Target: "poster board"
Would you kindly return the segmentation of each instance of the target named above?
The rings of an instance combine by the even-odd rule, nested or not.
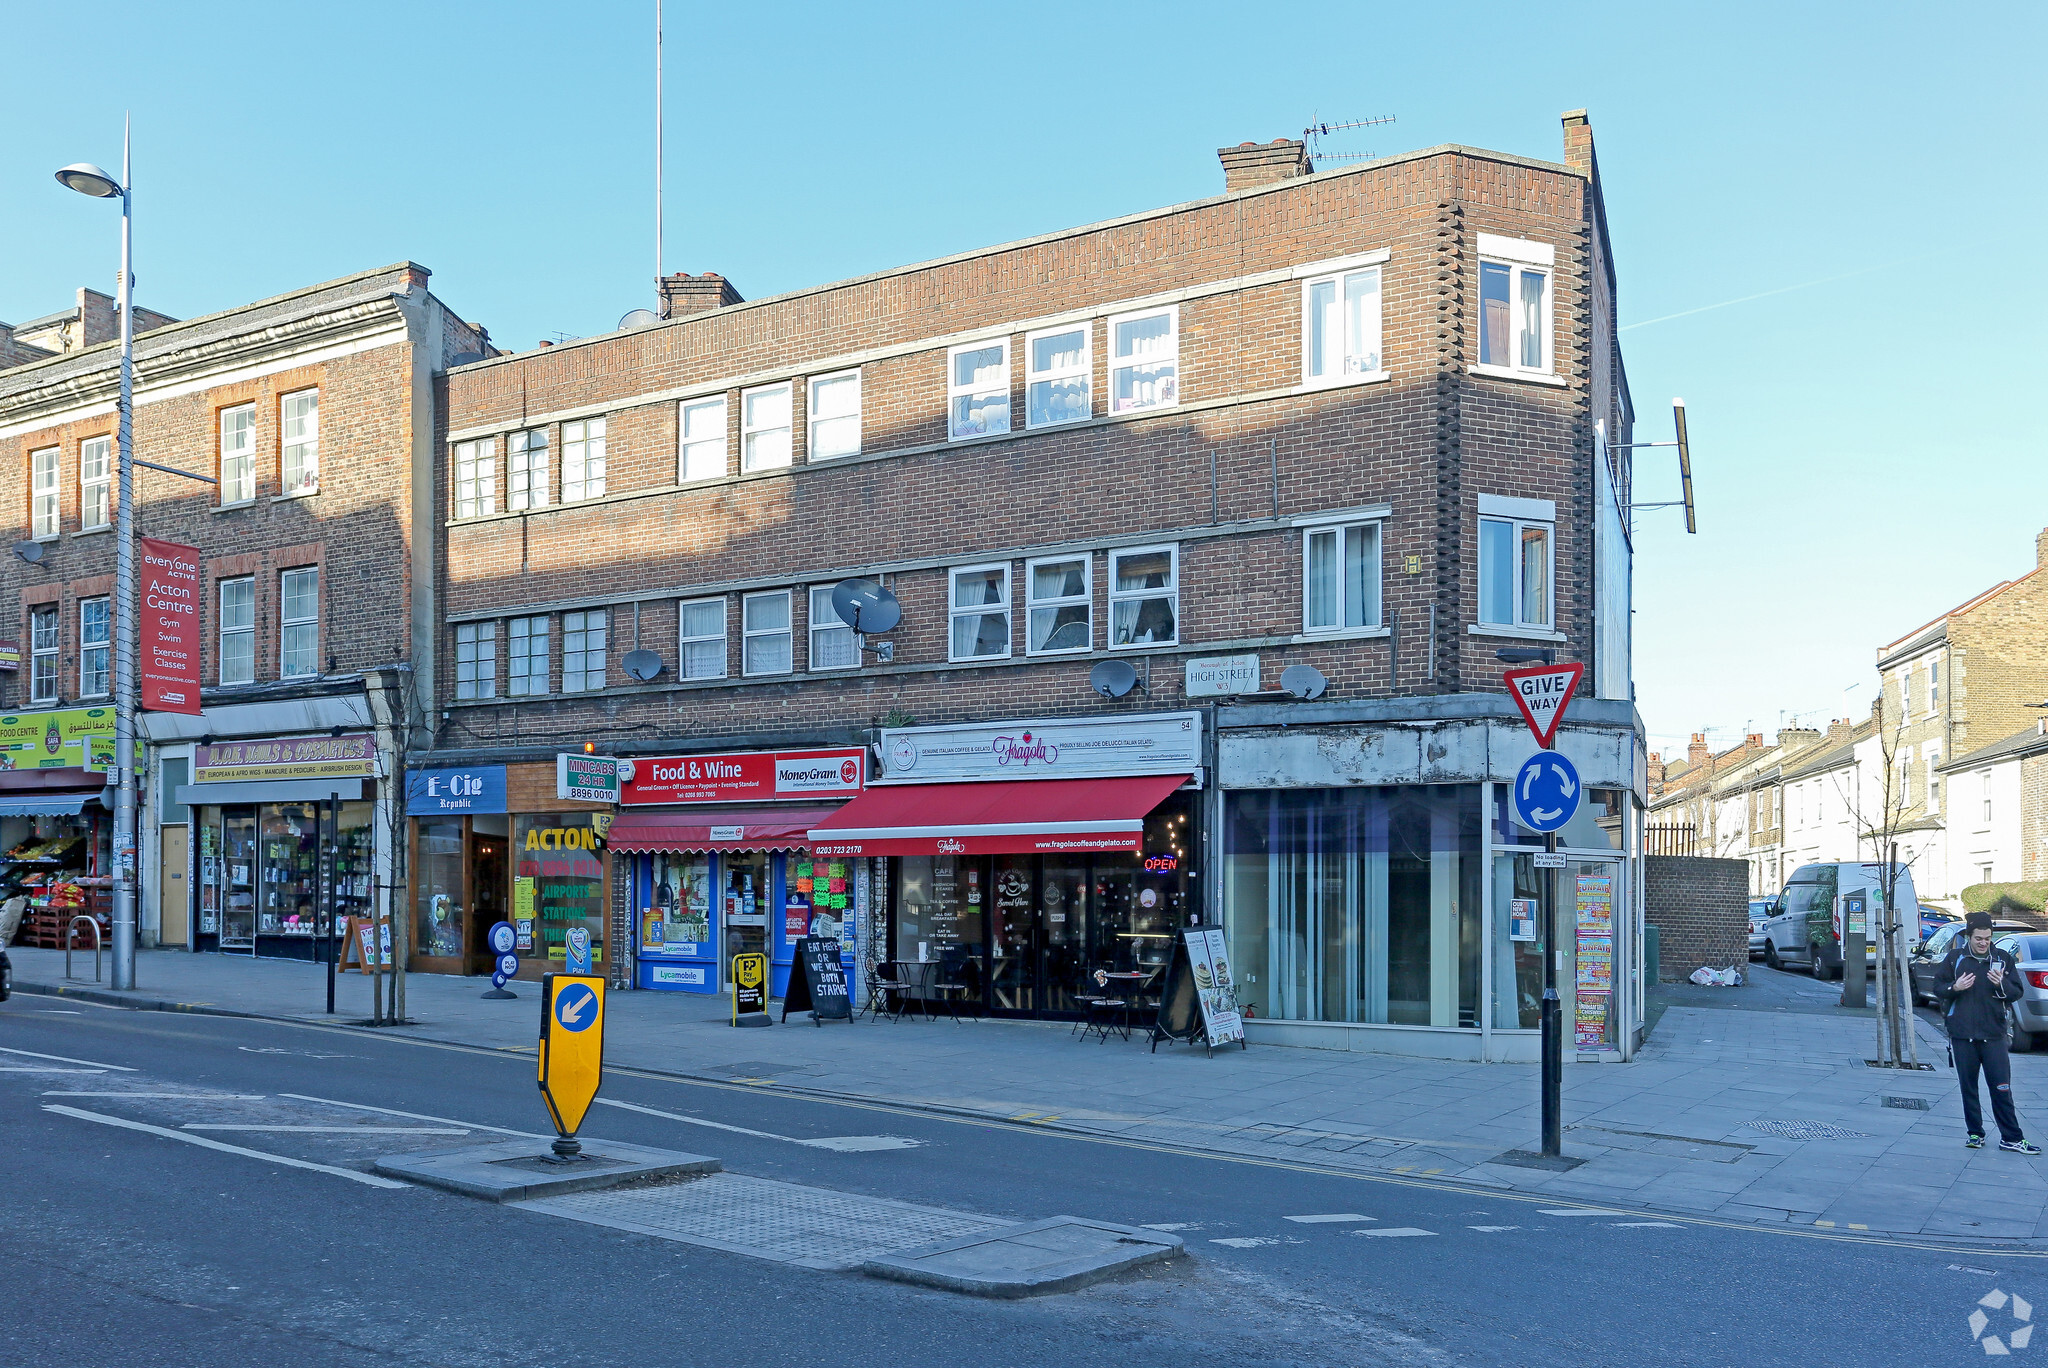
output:
[[[346,972],[352,967],[364,974],[390,969],[392,964],[390,928],[388,921],[380,923],[371,916],[344,916],[342,920],[341,952],[336,968],[337,972]]]
[[[1233,1041],[1248,1049],[1221,928],[1187,929],[1177,941],[1166,975],[1152,1038],[1153,1049],[1161,1039],[1177,1039],[1204,1044],[1212,1053],[1215,1046]]]
[[[739,1025],[744,1018],[760,1017],[765,1025],[767,1020],[766,1008],[768,997],[768,963],[766,955],[756,952],[734,954],[730,961],[732,980],[734,1025]]]
[[[1610,1037],[1613,1020],[1615,945],[1613,874],[1587,871],[1583,866],[1574,879],[1575,978],[1574,985],[1574,1047],[1580,1050],[1613,1050]]]
[[[816,1024],[821,1026],[825,1018],[851,1021],[851,999],[841,959],[840,943],[837,939],[805,936],[795,942],[793,963],[784,999],[782,1019],[785,1023],[792,1011],[810,1011]]]

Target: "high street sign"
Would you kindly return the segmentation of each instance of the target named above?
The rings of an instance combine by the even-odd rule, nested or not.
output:
[[[1575,663],[1561,666],[1544,665],[1508,670],[1503,675],[1511,694],[1541,748],[1549,750],[1564,709],[1578,686],[1583,672],[1584,665]]]

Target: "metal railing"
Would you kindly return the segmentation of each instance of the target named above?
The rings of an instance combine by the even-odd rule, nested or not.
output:
[[[87,914],[73,917],[67,929],[65,949],[65,976],[67,980],[72,978],[72,964],[71,957],[79,924],[84,923],[92,929],[94,941],[94,983],[101,982],[101,963],[102,935],[97,919]]]
[[[1693,856],[1699,854],[1697,827],[1691,823],[1657,824],[1645,824],[1644,833],[1644,848],[1647,855],[1660,855]]]

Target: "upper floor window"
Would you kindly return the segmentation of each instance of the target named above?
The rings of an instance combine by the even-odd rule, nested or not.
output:
[[[316,492],[319,486],[318,405],[319,392],[316,388],[284,395],[280,402],[280,420],[282,439],[281,474],[282,493],[286,495]]]
[[[1554,369],[1550,333],[1554,248],[1546,244],[1481,233],[1480,238],[1480,320],[1479,365],[1507,371],[1548,374]]]
[[[957,568],[950,572],[950,660],[1006,657],[1010,655],[1009,564]]]
[[[833,586],[816,586],[809,590],[809,668],[814,671],[856,668],[860,663],[859,641],[852,628],[841,619],[832,600]]]
[[[1377,521],[1304,529],[1304,633],[1313,633],[1377,627],[1380,621],[1381,579],[1380,530]]]
[[[1092,626],[1091,559],[1090,555],[1035,559],[1026,563],[1027,607],[1027,654],[1088,651],[1093,645]]]
[[[1898,793],[1896,807],[1901,810],[1912,805],[1912,757],[1909,751],[1902,751],[1898,758]]]
[[[1376,265],[1362,269],[1310,278],[1303,285],[1304,331],[1304,383],[1310,385],[1328,384],[1381,372],[1381,271]]]
[[[80,619],[79,692],[81,697],[96,697],[108,695],[112,692],[109,665],[111,632],[110,627],[110,598],[103,597],[80,601]]]
[[[606,682],[607,615],[604,610],[581,611],[563,614],[563,687],[565,693],[602,689]]]
[[[60,630],[59,609],[55,606],[35,608],[30,614],[31,656],[30,698],[35,702],[55,702],[59,696],[59,668]]]
[[[1555,506],[1548,501],[1481,495],[1480,499],[1479,550],[1479,621],[1482,625],[1550,630],[1553,620],[1552,572]]]
[[[112,474],[111,439],[105,436],[86,439],[80,447],[80,530],[89,530],[111,526],[112,517],[111,478]]]
[[[1940,808],[1941,788],[1941,777],[1938,771],[1942,757],[1942,750],[1937,742],[1926,747],[1925,756],[1927,765],[1926,800],[1927,811],[1931,814],[1938,813]]]
[[[1178,402],[1177,375],[1178,346],[1177,307],[1109,319],[1111,357],[1110,412],[1121,413],[1173,405]]]
[[[861,449],[861,374],[858,369],[830,375],[811,378],[807,385],[809,398],[808,459],[817,460],[858,454]]]
[[[747,472],[785,467],[792,465],[792,392],[790,382],[742,392],[742,469]]]
[[[949,436],[952,440],[1005,433],[1010,430],[1008,339],[952,348],[948,357]]]
[[[493,622],[460,624],[456,629],[456,696],[460,701],[495,698],[495,664],[497,624]]]
[[[59,480],[61,448],[51,447],[32,452],[30,457],[32,470],[32,535],[37,538],[56,537],[59,532],[60,499]]]
[[[1929,661],[1928,668],[1927,695],[1927,710],[1931,713],[1938,711],[1940,702],[1940,663],[1938,659]]]
[[[1988,826],[1993,820],[1993,771],[1988,768],[1979,772],[1981,784],[1981,821]]]
[[[788,673],[792,671],[791,593],[784,590],[745,595],[743,599],[743,672],[749,676]]]
[[[282,571],[280,578],[280,678],[312,677],[319,672],[319,572],[317,566]]]
[[[550,624],[547,615],[512,618],[508,625],[508,694],[512,696],[534,696],[549,694],[549,646]]]
[[[727,400],[722,396],[710,399],[683,402],[680,409],[680,447],[678,481],[685,482],[723,477],[728,471]]]
[[[457,443],[455,450],[455,512],[457,517],[489,516],[497,512],[497,455],[495,438]]]
[[[681,603],[679,608],[680,674],[685,680],[720,679],[727,675],[726,600],[720,597]]]
[[[606,491],[607,467],[606,448],[606,419],[598,418],[563,424],[563,499],[564,503],[604,497]]]
[[[226,504],[252,502],[256,495],[255,430],[255,404],[246,404],[220,411],[220,502]]]
[[[254,637],[254,577],[221,580],[219,587],[219,613],[218,680],[221,685],[248,684],[255,680]]]
[[[1113,647],[1177,643],[1177,546],[1119,549],[1110,553],[1110,634]]]
[[[549,434],[545,428],[512,433],[508,442],[507,465],[507,508],[514,511],[547,507],[549,499],[550,469]]]
[[[1027,428],[1087,420],[1092,417],[1092,366],[1091,325],[1084,324],[1027,335]]]

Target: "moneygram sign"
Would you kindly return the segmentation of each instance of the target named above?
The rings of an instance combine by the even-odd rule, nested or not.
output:
[[[866,752],[862,747],[811,751],[707,754],[636,759],[634,778],[623,787],[620,802],[629,805],[709,803],[850,797],[860,792],[866,778]]]

